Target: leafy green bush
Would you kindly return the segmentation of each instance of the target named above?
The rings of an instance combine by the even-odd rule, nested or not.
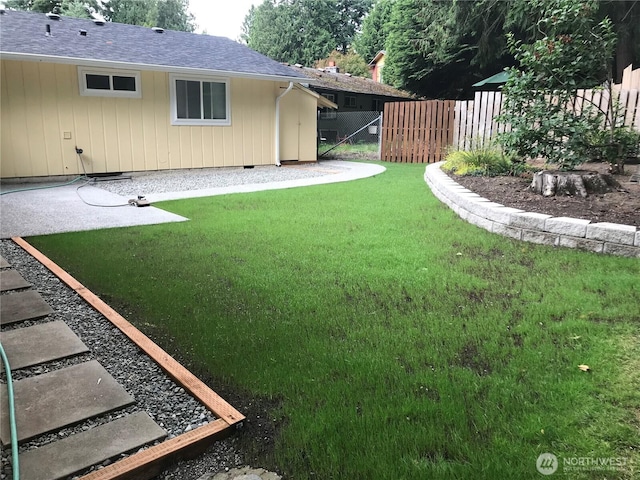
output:
[[[459,175],[494,176],[515,174],[520,168],[521,164],[504,155],[504,153],[497,148],[489,146],[490,147],[476,147],[468,151],[462,150],[451,151],[447,156],[441,169]]]
[[[640,133],[630,127],[622,126],[607,130],[597,130],[587,137],[588,151],[589,161],[602,161],[610,163],[611,167],[619,172],[623,171],[625,161],[629,158],[637,158],[640,154]]]
[[[526,8],[542,16],[536,27],[541,37],[529,44],[519,41],[514,34],[509,33],[507,37],[508,47],[519,65],[510,70],[510,76],[503,89],[504,105],[499,121],[510,126],[499,138],[506,151],[528,158],[542,158],[564,170],[571,170],[588,159],[588,153],[584,139],[589,133],[603,127],[608,112],[586,98],[581,107],[577,109],[578,89],[599,86],[609,78],[616,38],[611,22],[607,17],[599,22],[598,3],[594,0],[531,0],[525,3]]]

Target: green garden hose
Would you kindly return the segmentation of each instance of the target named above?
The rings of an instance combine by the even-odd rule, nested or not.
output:
[[[0,345],[0,353],[4,366],[7,378],[7,390],[9,413],[11,441],[12,455],[12,460],[13,480],[19,480],[20,477],[19,472],[18,447],[16,422],[15,417],[15,410],[13,388],[13,384],[9,362],[1,342]]]
[[[4,195],[7,194],[20,192],[37,190],[44,189],[55,188],[72,184],[78,181],[78,180],[86,178],[86,176],[80,176],[65,183],[55,185],[51,185],[35,187],[30,187],[21,189],[5,191],[6,192],[0,192],[0,195]]]

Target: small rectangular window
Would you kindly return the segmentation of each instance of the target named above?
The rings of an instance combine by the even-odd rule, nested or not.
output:
[[[172,124],[179,125],[230,125],[230,114],[228,100],[228,80],[214,80],[209,78],[185,77],[172,74],[170,78],[172,110]]]
[[[355,96],[345,95],[345,97],[344,106],[350,108],[355,108],[356,106],[356,98]]]
[[[110,80],[108,75],[100,75],[86,74],[86,83],[87,89],[104,90],[110,90],[111,86],[110,85]]]
[[[135,98],[141,98],[140,81],[140,73],[132,71],[125,71],[105,69],[98,69],[83,67],[78,67],[79,83],[79,91],[82,96],[105,96]]]
[[[334,109],[326,108],[322,108],[320,111],[320,119],[325,120],[332,120],[337,118],[337,114]],[[335,95],[328,93],[323,93],[320,95],[335,103]]]
[[[115,75],[111,78],[113,78],[113,90],[120,91],[125,91],[136,92],[136,81],[135,77],[121,76]]]

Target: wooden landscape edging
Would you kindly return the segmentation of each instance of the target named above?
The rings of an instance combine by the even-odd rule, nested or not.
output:
[[[116,462],[82,477],[82,480],[142,479],[148,479],[158,474],[167,463],[185,455],[203,450],[209,441],[231,433],[231,427],[243,421],[245,417],[139,330],[69,274],[30,244],[20,237],[12,237],[13,241],[42,264],[120,330],[165,371],[172,378],[218,417],[215,421],[185,433]]]

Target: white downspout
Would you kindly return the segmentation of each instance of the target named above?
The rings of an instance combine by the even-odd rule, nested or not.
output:
[[[289,82],[289,86],[282,94],[278,95],[276,99],[275,110],[275,148],[275,166],[281,166],[280,157],[280,125],[279,121],[280,115],[280,102],[281,98],[291,91],[294,85],[294,82]]]

